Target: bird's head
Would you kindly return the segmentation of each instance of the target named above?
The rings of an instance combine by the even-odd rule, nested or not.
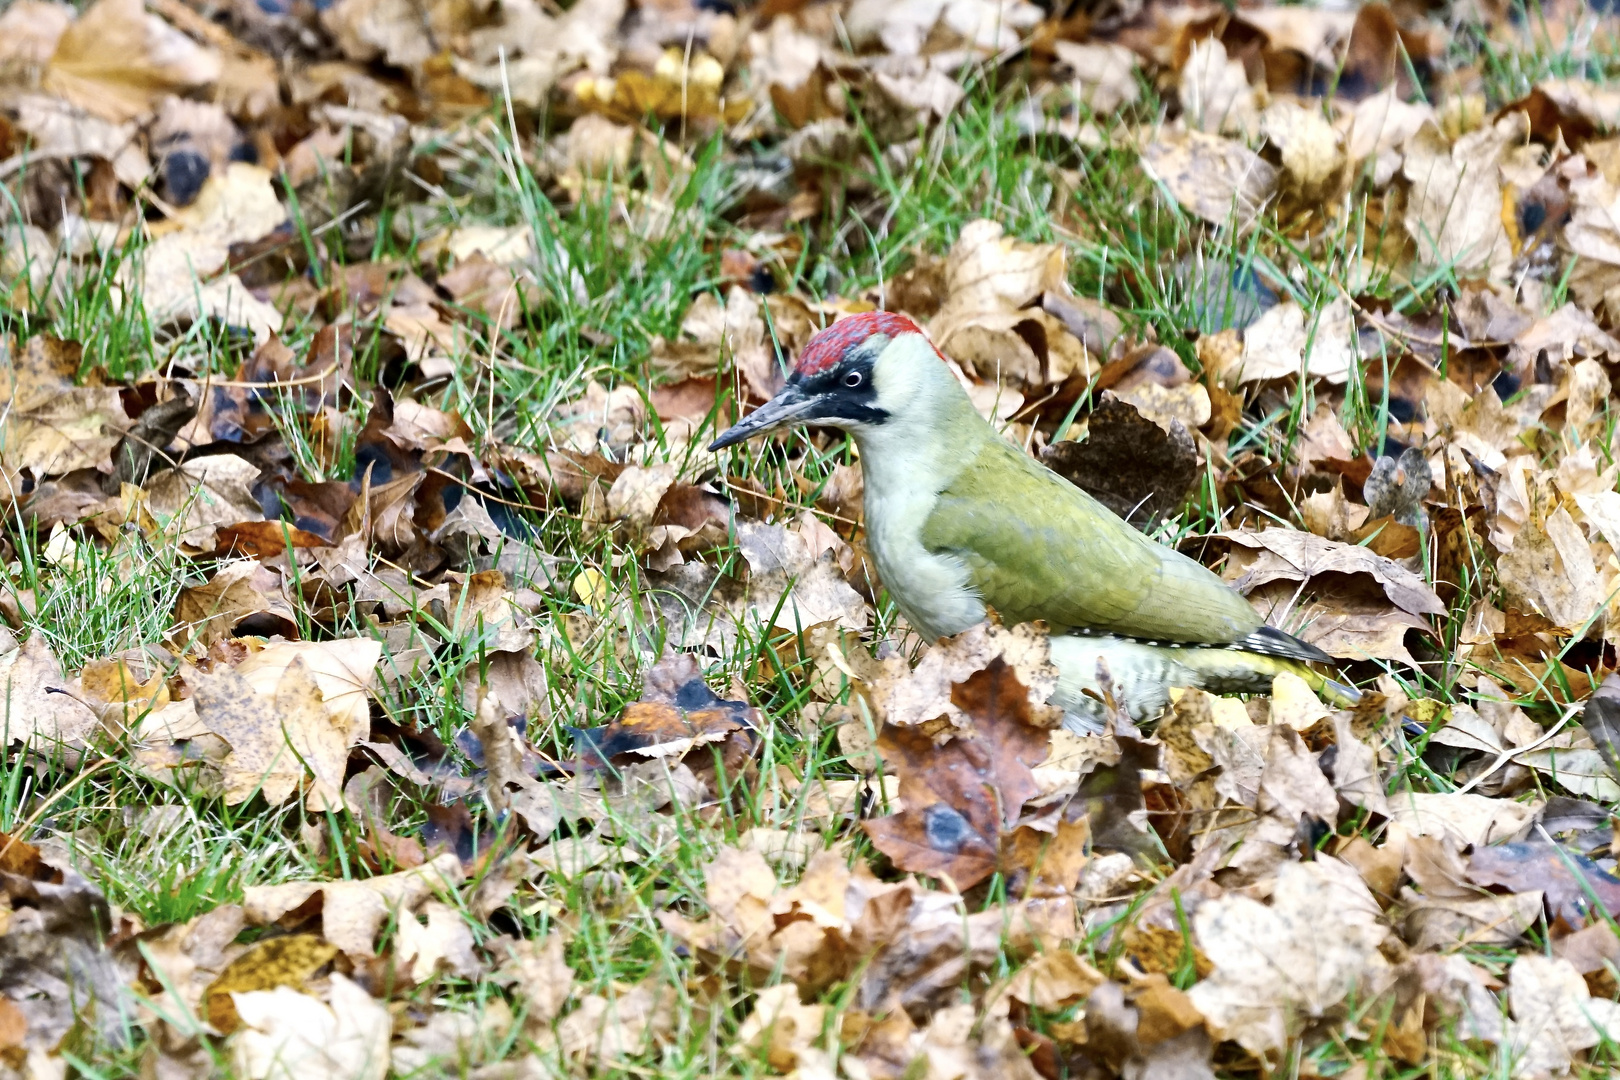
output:
[[[860,434],[885,424],[912,399],[911,389],[923,378],[924,369],[936,366],[943,372],[942,358],[917,326],[906,316],[887,312],[868,312],[843,319],[816,334],[805,347],[783,389],[769,402],[721,434],[710,446],[711,452],[785,426],[799,424],[837,427]]]

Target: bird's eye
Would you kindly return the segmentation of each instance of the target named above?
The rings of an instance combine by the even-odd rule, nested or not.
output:
[[[852,371],[845,375],[843,382],[846,387],[851,388],[857,388],[863,383],[863,374],[859,371]]]

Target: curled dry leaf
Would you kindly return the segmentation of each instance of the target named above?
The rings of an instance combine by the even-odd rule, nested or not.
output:
[[[1252,597],[1250,602],[1274,600],[1286,603],[1298,595],[1300,583],[1320,596],[1318,603],[1303,613],[1311,618],[1302,632],[1305,639],[1334,655],[1357,658],[1392,654],[1409,661],[1402,639],[1409,628],[1428,628],[1423,616],[1443,613],[1446,609],[1432,588],[1416,573],[1362,546],[1333,541],[1305,532],[1270,527],[1257,533],[1238,532],[1223,534],[1237,546],[1225,572],[1235,589]],[[1273,590],[1266,589],[1275,583],[1287,583]]]
[[[1047,293],[1067,298],[1067,259],[1061,245],[1028,243],[1006,236],[1000,223],[984,219],[967,222],[947,258],[945,269],[946,299],[927,327],[931,336],[943,353],[963,366],[969,375],[986,384],[1005,384],[1004,392],[1029,394],[1090,369],[1083,342],[1069,331],[1062,319],[1047,312],[1040,304]]]
[[[324,938],[357,961],[374,955],[376,938],[386,921],[400,913],[414,913],[430,896],[453,889],[464,877],[461,862],[455,854],[446,851],[419,868],[362,880],[323,882],[299,882],[246,888],[242,905],[248,921],[258,926],[279,923],[292,926],[311,917],[305,906],[317,894],[322,898],[318,911]]]

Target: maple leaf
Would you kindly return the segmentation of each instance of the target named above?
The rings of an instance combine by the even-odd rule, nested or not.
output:
[[[863,823],[874,844],[901,869],[949,879],[961,890],[988,878],[998,867],[1002,830],[1015,827],[1025,803],[1040,792],[1031,768],[1048,757],[1051,731],[1033,724],[1028,693],[1011,666],[999,657],[952,688],[951,701],[972,721],[972,730],[938,747],[922,728],[887,726],[876,741],[879,752],[900,774],[900,795],[906,809],[889,817]]]

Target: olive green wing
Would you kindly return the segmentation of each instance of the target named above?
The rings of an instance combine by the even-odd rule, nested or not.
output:
[[[930,553],[954,555],[966,564],[972,585],[1006,623],[1042,619],[1055,629],[1083,629],[1157,641],[1219,645],[1246,642],[1263,624],[1249,603],[1202,565],[1145,537],[1084,492],[1003,441],[995,440],[943,491],[920,535]]]

